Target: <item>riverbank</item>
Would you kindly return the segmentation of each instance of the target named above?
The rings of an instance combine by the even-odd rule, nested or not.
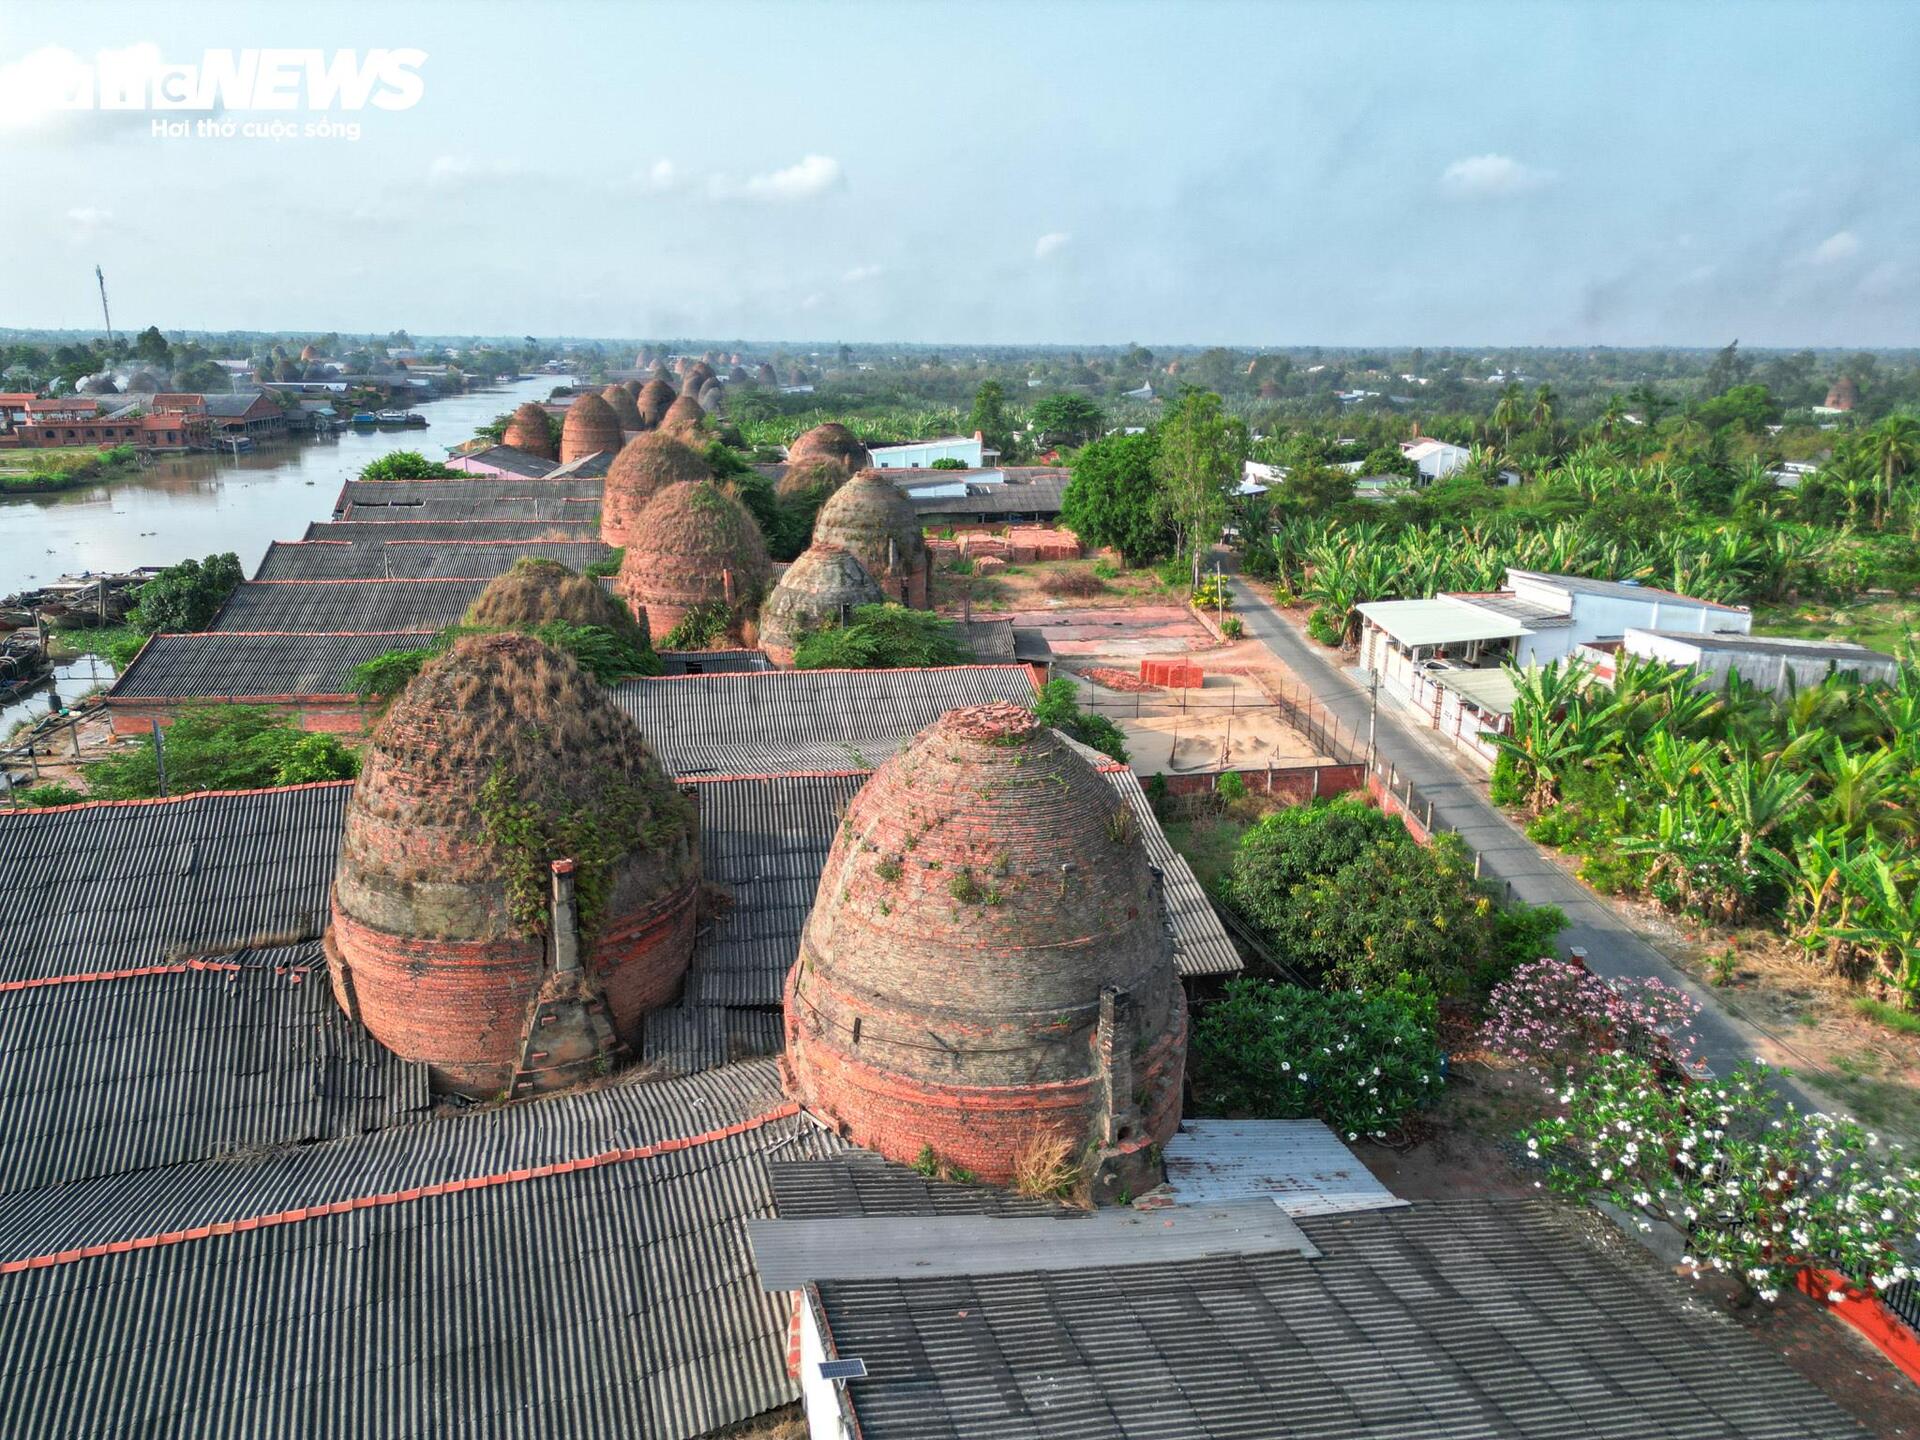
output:
[[[139,474],[141,467],[133,447],[124,445],[102,449],[91,447],[7,452],[6,459],[0,459],[0,495],[23,497],[54,494],[104,484]]]

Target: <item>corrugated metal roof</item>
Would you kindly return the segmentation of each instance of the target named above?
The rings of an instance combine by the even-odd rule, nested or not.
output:
[[[1685,1436],[1698,1440],[1860,1440],[1866,1432],[1728,1317],[1698,1303],[1639,1251],[1603,1250],[1580,1219],[1552,1203],[1461,1200],[1303,1225],[1321,1259],[1282,1254],[1221,1257],[1149,1267],[912,1280],[826,1281],[818,1289],[835,1355],[862,1359],[867,1376],[845,1386],[866,1440],[1036,1440],[1040,1437],[1315,1437],[1319,1440],[1461,1440],[1465,1437],[1589,1440],[1594,1436]]]
[[[1538,572],[1511,567],[1507,571],[1509,589],[1515,576],[1552,586],[1572,594],[1586,594],[1608,598],[1639,601],[1646,604],[1677,602],[1693,607],[1732,613],[1745,613],[1745,608],[1693,597],[1649,585],[1548,572]]]
[[[304,541],[345,541],[371,545],[394,541],[412,541],[597,540],[599,524],[576,521],[419,521],[358,521],[309,523],[301,537]]]
[[[627,681],[614,688],[615,699],[633,717],[669,769],[677,774],[762,774],[875,765],[949,709],[1001,700],[1030,705],[1035,694],[1029,671],[1020,666],[965,666],[926,670],[788,671]]]
[[[1179,1204],[1210,1204],[1255,1197],[1267,1197],[1292,1216],[1346,1213],[1401,1206],[1407,1203],[1390,1193],[1324,1123],[1316,1120],[1224,1120],[1188,1118],[1165,1148],[1165,1170],[1174,1201]]]
[[[660,1156],[0,1276],[0,1397],[13,1435],[379,1436],[552,1435],[691,1440],[796,1399],[785,1365],[788,1300],[761,1292],[752,1272],[743,1221],[771,1213],[769,1155],[824,1156],[840,1143],[800,1118]],[[145,1178],[148,1220],[381,1190],[395,1174],[495,1173],[541,1153],[564,1159],[609,1145],[690,1136],[779,1098],[772,1065],[733,1066],[719,1078],[626,1085],[424,1123],[396,1132],[279,1152],[251,1164],[203,1164]],[[104,1197],[83,1186],[62,1211],[94,1210]]]
[[[791,1219],[853,1217],[968,1215],[1046,1217],[1067,1213],[1065,1206],[1049,1200],[1021,1196],[1012,1191],[986,1185],[965,1185],[933,1178],[865,1151],[852,1151],[817,1160],[785,1159],[771,1167],[770,1176],[780,1216]]]
[[[200,969],[0,990],[0,1193],[59,1185],[133,1170],[150,1170],[249,1149],[344,1137],[416,1117],[429,1103],[426,1069],[399,1060],[346,1018],[330,993],[317,942],[246,957],[241,970]]]
[[[1292,1220],[1262,1198],[1150,1211],[1115,1206],[1073,1215],[1032,1218],[969,1216],[779,1218],[748,1221],[747,1233],[762,1288],[789,1292],[820,1281],[1002,1274],[1167,1264],[1215,1255],[1285,1252],[1315,1257],[1319,1254]]]
[[[1890,665],[1896,663],[1895,656],[1854,643],[1778,636],[1715,632],[1711,633],[1630,627],[1625,632],[1630,651],[1634,635],[1651,636],[1692,646],[1706,652],[1719,652],[1776,655],[1791,659],[1823,659],[1879,662]]]
[[[1043,476],[1025,481],[967,487],[972,492],[962,496],[909,496],[917,513],[924,515],[962,515],[970,517],[1003,516],[1052,516],[1061,512],[1065,489],[1070,480],[1065,476]]]
[[[255,580],[491,578],[504,572],[523,556],[553,559],[576,571],[610,554],[610,547],[597,539],[573,541],[391,541],[381,544],[274,542],[254,575]]]
[[[1363,616],[1405,646],[1411,647],[1516,637],[1529,633],[1525,623],[1466,602],[1442,597],[1371,602],[1356,607]]]
[[[1518,688],[1517,676],[1504,667],[1466,669],[1436,669],[1425,673],[1435,683],[1454,692],[1473,704],[1486,714],[1505,715],[1511,712]]]
[[[773,668],[764,651],[748,649],[698,651],[658,651],[665,675],[737,673],[766,671]]]
[[[296,631],[311,632],[437,630],[456,622],[488,582],[483,579],[418,579],[410,580],[346,580],[243,582],[226,601],[208,629],[216,631]]]
[[[1135,813],[1150,860],[1161,870],[1169,921],[1174,932],[1177,968],[1183,977],[1237,974],[1245,967],[1190,864],[1171,847],[1135,774],[1124,768],[1102,769],[1110,784],[1125,796]]]
[[[346,633],[257,634],[212,632],[155,635],[108,691],[109,700],[122,699],[349,694],[353,690],[352,671],[359,664],[387,653],[427,647],[434,639],[432,630],[380,634]]]
[[[604,481],[598,478],[571,477],[563,479],[489,478],[411,482],[348,481],[343,485],[334,510],[335,519],[359,521],[406,520],[443,521],[598,521]]]
[[[150,964],[182,954],[210,954],[250,944],[288,943],[320,936],[325,919],[350,782],[335,782],[266,791],[210,794],[159,801],[90,804],[35,811],[0,811],[0,982],[113,970]]]

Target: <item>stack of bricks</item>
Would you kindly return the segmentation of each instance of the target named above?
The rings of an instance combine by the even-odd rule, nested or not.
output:
[[[959,543],[963,554],[973,558],[988,557],[1005,558],[1008,553],[1007,543],[1002,537],[983,533],[969,533],[960,537]]]
[[[1006,567],[1006,561],[996,556],[988,555],[978,558],[974,563],[974,574],[979,575],[987,575]]]
[[[1171,689],[1202,688],[1204,684],[1204,673],[1202,668],[1183,658],[1142,659],[1140,667],[1140,677],[1149,683]]]
[[[1082,548],[1076,536],[1069,530],[1043,527],[1010,527],[1006,536],[1009,556],[1017,563],[1078,559],[1082,553]]]

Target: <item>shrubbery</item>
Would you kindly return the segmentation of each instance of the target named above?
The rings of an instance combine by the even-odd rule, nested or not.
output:
[[[1443,1082],[1443,1059],[1436,1038],[1433,998],[1397,992],[1319,991],[1243,977],[1229,983],[1223,996],[1207,1005],[1193,1027],[1195,1094],[1205,1113],[1270,1118],[1319,1118],[1349,1138],[1382,1135],[1398,1126],[1409,1112],[1437,1097]]]
[[[352,777],[358,772],[358,757],[332,734],[308,733],[270,707],[215,704],[185,708],[164,732],[166,793],[262,788]],[[86,765],[88,799],[151,798],[161,793],[153,738],[141,737]]]
[[[805,635],[794,648],[795,669],[851,669],[918,668],[956,664],[962,655],[955,627],[931,612],[917,611],[892,602],[855,607],[847,625],[824,628]]]
[[[1115,722],[1100,713],[1082,711],[1078,705],[1072,680],[1060,678],[1044,683],[1037,697],[1034,709],[1042,724],[1061,731],[1076,740],[1124,764],[1128,757],[1123,733]]]
[[[136,595],[137,607],[126,616],[129,628],[146,634],[203,631],[244,577],[237,554],[229,552],[208,556],[203,562],[190,559],[166,568],[139,587]]]

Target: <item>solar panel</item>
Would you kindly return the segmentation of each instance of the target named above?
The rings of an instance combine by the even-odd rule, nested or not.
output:
[[[848,1359],[824,1360],[816,1363],[820,1379],[831,1381],[866,1378],[867,1372],[864,1361],[858,1357]]]

